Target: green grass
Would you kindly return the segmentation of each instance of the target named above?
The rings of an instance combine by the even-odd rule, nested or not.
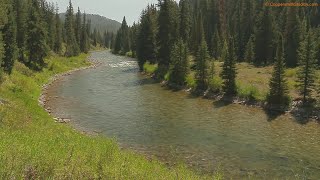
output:
[[[30,70],[20,63],[16,63],[11,77],[6,75],[0,88],[0,98],[6,101],[5,105],[0,105],[0,179],[100,179],[206,179],[213,179],[213,177],[199,176],[182,165],[173,168],[169,168],[156,160],[148,160],[144,157],[126,150],[120,150],[117,144],[114,140],[103,137],[85,135],[75,130],[70,125],[58,124],[38,105],[38,99],[41,92],[41,86],[46,83],[55,74],[65,72],[72,69],[90,65],[86,61],[87,55],[82,54],[78,57],[69,58],[57,57],[53,57],[47,60],[48,66],[41,72],[35,72]],[[217,174],[215,179],[221,179],[221,175]]]

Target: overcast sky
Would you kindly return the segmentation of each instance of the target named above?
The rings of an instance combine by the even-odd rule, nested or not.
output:
[[[130,26],[133,22],[138,20],[141,12],[149,3],[157,3],[157,0],[72,0],[73,6],[76,12],[78,6],[79,8],[80,6],[81,12],[86,11],[86,13],[93,14],[98,14],[117,21],[121,22],[123,18],[123,16],[126,16],[127,21]],[[60,11],[61,12],[65,12],[69,2],[69,0],[48,0],[48,2],[53,2],[58,4]]]

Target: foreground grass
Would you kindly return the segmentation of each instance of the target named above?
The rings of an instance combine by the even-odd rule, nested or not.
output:
[[[64,72],[72,69],[89,65],[86,61],[87,55],[81,55],[78,57],[70,58],[54,57],[47,60],[48,66],[41,72],[33,72],[20,63],[16,63],[12,76],[5,76],[2,84],[0,87],[0,98],[5,103],[0,106],[0,179],[100,179],[210,179],[214,177],[198,176],[183,166],[181,166],[169,169],[164,165],[155,160],[150,161],[141,156],[125,150],[120,150],[116,143],[112,140],[101,137],[91,137],[82,134],[74,130],[69,126],[55,123],[53,119],[38,105],[38,98],[41,92],[41,86],[48,82],[49,78],[55,74]],[[218,174],[215,179],[222,178]]]

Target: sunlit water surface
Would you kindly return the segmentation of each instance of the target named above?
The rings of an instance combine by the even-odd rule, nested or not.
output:
[[[132,59],[113,55],[108,51],[93,53],[91,58],[103,64],[97,68],[77,72],[57,82],[50,89],[48,94],[52,97],[49,104],[55,115],[60,117],[71,118],[76,127],[83,130],[99,132],[108,137],[114,137],[122,146],[132,149],[149,156],[154,156],[170,164],[178,162],[184,162],[199,172],[211,173],[217,170],[223,171],[226,177],[235,179],[252,177],[262,179],[286,178],[291,179],[320,179],[320,126],[313,122],[302,125],[288,115],[275,118],[269,117],[263,110],[237,105],[227,105],[200,98],[195,98],[184,92],[175,92],[162,87],[149,78],[139,74],[136,62]]]

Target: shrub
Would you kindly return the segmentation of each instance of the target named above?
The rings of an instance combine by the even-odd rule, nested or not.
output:
[[[259,91],[255,86],[251,85],[246,85],[244,86],[237,84],[237,88],[238,94],[239,97],[247,99],[251,101],[255,100],[259,100],[261,96],[259,93]]]
[[[209,81],[209,87],[212,92],[217,92],[215,93],[221,92],[223,85],[223,79],[222,81],[221,77],[217,76],[215,76],[210,80]]]
[[[153,74],[157,71],[158,67],[158,65],[156,64],[152,64],[148,62],[146,62],[143,66],[143,68],[144,72],[149,74]]]
[[[127,57],[133,57],[133,53],[134,52],[130,51],[125,54]]]
[[[188,74],[186,78],[186,82],[187,86],[194,89],[196,86],[196,81],[193,75],[194,74]]]

